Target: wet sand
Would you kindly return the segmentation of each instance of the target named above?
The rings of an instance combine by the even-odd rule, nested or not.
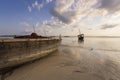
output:
[[[104,51],[91,49],[86,49],[78,47],[77,47],[61,46],[58,51],[54,53],[43,59],[41,59],[32,63],[24,65],[21,67],[17,69],[15,69],[11,75],[5,78],[7,79],[4,80],[120,80],[120,56],[119,54],[120,52]],[[116,56],[117,55],[119,56]]]

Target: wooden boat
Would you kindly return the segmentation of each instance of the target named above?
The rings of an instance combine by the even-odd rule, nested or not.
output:
[[[80,41],[84,41],[84,34],[81,34],[80,30],[79,28],[79,32],[78,39]]]
[[[35,60],[45,56],[57,50],[61,42],[61,38],[51,38],[42,36],[38,36],[36,33],[32,33],[31,35],[21,36],[15,36],[14,39],[0,39],[0,73],[4,70],[10,68],[23,64],[27,62]]]
[[[78,40],[83,41],[84,41],[84,34],[80,34],[79,36],[78,34]]]

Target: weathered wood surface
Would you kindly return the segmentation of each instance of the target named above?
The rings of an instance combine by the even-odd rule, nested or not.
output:
[[[0,39],[0,70],[5,69],[3,68],[8,68],[14,66],[22,64],[27,62],[30,61],[40,58],[47,55],[52,52],[58,49],[58,47],[60,44],[61,40],[59,39]]]

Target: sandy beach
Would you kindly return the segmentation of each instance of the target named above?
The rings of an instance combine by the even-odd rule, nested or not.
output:
[[[78,66],[79,64],[79,62],[75,62],[72,58],[73,57],[68,56],[67,58],[64,54],[64,57],[63,54],[55,53],[51,55],[50,55],[44,59],[34,62],[35,63],[25,65],[19,68],[13,72],[14,73],[10,75],[12,76],[7,77],[7,79],[5,80],[103,80],[103,78],[101,78],[101,77],[94,74],[92,74],[89,72],[83,67],[83,69]]]

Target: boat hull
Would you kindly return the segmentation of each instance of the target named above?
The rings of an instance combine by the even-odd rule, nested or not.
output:
[[[61,42],[61,39],[5,39],[7,40],[3,39],[1,40],[0,41],[0,71],[3,71],[1,70],[9,68],[23,64],[27,62],[35,60],[45,56],[57,50]]]
[[[84,34],[80,34],[79,36],[78,34],[78,40],[83,41],[84,41]]]
[[[78,40],[83,41],[84,41],[84,37],[78,37]]]

